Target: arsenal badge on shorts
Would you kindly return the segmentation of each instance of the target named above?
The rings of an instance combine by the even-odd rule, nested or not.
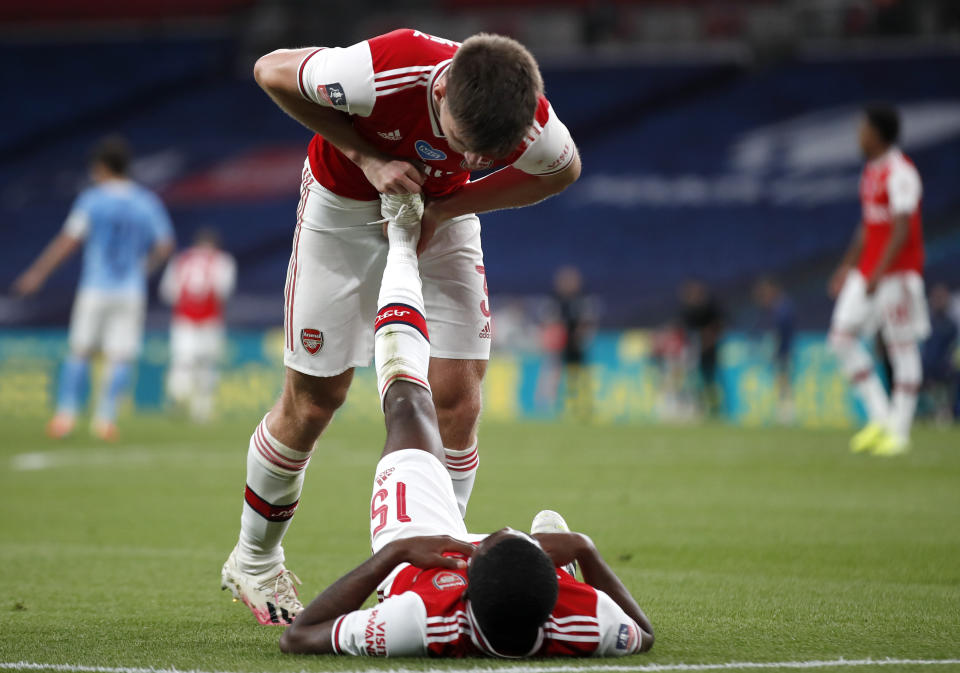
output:
[[[300,331],[301,342],[306,351],[312,355],[317,354],[322,348],[324,341],[323,333],[319,330],[305,328]]]

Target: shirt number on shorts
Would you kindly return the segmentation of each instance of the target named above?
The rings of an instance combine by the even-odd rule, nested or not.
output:
[[[374,495],[371,502],[371,520],[380,520],[374,529],[372,535],[376,535],[381,530],[386,527],[388,518],[388,506],[385,502],[389,496],[389,492],[385,489],[380,489]],[[396,491],[396,518],[398,522],[405,523],[410,522],[411,518],[407,515],[406,500],[406,484],[403,482],[397,482]]]
[[[491,315],[488,304],[489,298],[487,279],[485,273],[485,266],[481,265],[474,266],[478,273],[483,277],[483,291],[486,299],[480,302],[480,307],[481,312],[484,317],[489,318]]]

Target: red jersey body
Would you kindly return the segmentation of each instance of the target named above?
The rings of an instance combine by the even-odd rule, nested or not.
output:
[[[906,215],[909,219],[909,229],[905,243],[888,268],[887,273],[910,271],[922,273],[924,261],[921,215],[921,196],[922,188],[919,175],[912,161],[896,149],[892,149],[881,157],[868,163],[863,170],[860,185],[860,193],[864,231],[864,246],[858,265],[859,271],[867,278],[871,277],[891,237],[894,215]]]
[[[223,318],[223,302],[232,292],[235,280],[235,264],[232,257],[222,251],[206,246],[194,246],[177,255],[169,264],[161,281],[160,292],[168,302],[173,303],[173,319],[193,323],[220,322]]]
[[[463,167],[464,157],[450,148],[442,131],[432,91],[434,84],[446,71],[460,44],[408,29],[400,29],[345,48],[318,49],[304,57],[297,72],[301,95],[312,102],[349,113],[358,134],[384,154],[424,164],[426,177],[424,192],[433,197],[448,195],[469,181],[470,171]],[[574,147],[568,131],[557,118],[546,98],[541,96],[531,128],[525,141],[507,158],[490,162],[485,168],[511,165],[530,174],[547,175],[564,170],[574,158]],[[319,184],[340,196],[360,200],[375,200],[380,196],[356,165],[319,134],[309,144],[308,154],[311,171]]]
[[[377,607],[359,611],[340,617],[334,624],[332,642],[336,653],[370,656],[424,656],[451,658],[478,656],[498,656],[477,625],[466,597],[467,572],[442,569],[424,570],[405,564],[387,582],[386,596]],[[550,657],[620,656],[638,652],[642,642],[640,627],[606,594],[576,580],[564,570],[557,568],[559,591],[557,603],[550,617],[543,627],[533,650],[528,657]]]

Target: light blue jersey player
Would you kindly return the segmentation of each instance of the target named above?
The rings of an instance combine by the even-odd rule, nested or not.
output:
[[[71,318],[69,340],[70,353],[61,374],[56,414],[48,427],[49,435],[62,438],[72,432],[88,374],[90,356],[101,351],[109,365],[94,416],[93,434],[105,440],[116,436],[115,422],[118,398],[129,388],[133,362],[140,350],[145,316],[147,276],[173,252],[174,238],[168,214],[157,195],[128,179],[129,151],[123,140],[112,138],[102,141],[94,155],[91,166],[92,186],[82,192],[76,200],[63,228],[32,265],[16,282],[16,290],[24,296],[36,292],[56,268],[82,245],[84,249],[81,276]]]

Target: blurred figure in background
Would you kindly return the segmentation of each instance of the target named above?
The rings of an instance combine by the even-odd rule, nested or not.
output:
[[[923,346],[921,355],[923,367],[924,390],[928,396],[934,417],[940,422],[951,422],[953,418],[954,400],[958,379],[958,374],[954,360],[957,346],[958,326],[950,314],[951,296],[949,289],[945,284],[939,283],[932,288],[930,295],[931,334]]]
[[[754,301],[765,313],[765,327],[773,334],[775,341],[774,359],[778,405],[778,419],[783,423],[792,422],[794,417],[791,381],[791,361],[795,331],[795,311],[793,302],[776,280],[771,277],[762,277],[756,283],[753,291]]]
[[[592,394],[590,374],[586,361],[586,356],[595,320],[591,301],[583,292],[583,279],[580,270],[573,266],[564,266],[557,270],[554,279],[554,298],[556,310],[556,319],[563,331],[562,346],[559,354],[563,372],[565,409],[571,411],[581,420],[588,420],[592,415]]]
[[[680,291],[681,307],[681,322],[689,334],[696,335],[694,347],[696,348],[701,387],[700,394],[702,411],[708,416],[718,415],[720,408],[720,394],[717,382],[717,371],[719,344],[723,331],[724,316],[722,307],[703,282],[691,279],[684,283]]]
[[[232,256],[220,249],[218,233],[212,229],[201,229],[196,233],[192,246],[175,256],[166,269],[161,280],[160,295],[168,303],[173,305],[170,341],[171,361],[167,384],[168,394],[175,403],[187,408],[192,419],[198,422],[208,422],[212,416],[219,363],[222,357],[224,337],[224,303],[234,290],[236,277],[236,263]]]
[[[34,262],[15,282],[15,291],[23,297],[38,291],[54,271],[80,247],[84,247],[82,271],[70,322],[69,355],[62,370],[55,416],[48,425],[48,434],[58,439],[72,433],[87,382],[90,358],[98,351],[107,359],[107,370],[92,424],[93,435],[104,440],[115,439],[118,400],[130,387],[133,363],[141,347],[146,305],[146,281],[148,276],[164,262],[174,249],[174,236],[168,213],[155,193],[135,183],[129,178],[130,151],[126,142],[117,136],[103,139],[94,152],[90,166],[90,175],[93,185],[82,192],[76,200],[61,231]]]
[[[896,455],[907,451],[922,375],[919,343],[929,334],[930,328],[922,275],[924,255],[921,221],[921,180],[915,166],[896,146],[901,129],[898,111],[887,105],[873,105],[865,108],[859,131],[859,144],[867,161],[861,180],[862,220],[846,253],[830,282],[830,292],[836,299],[829,337],[829,343],[843,371],[866,407],[868,424],[850,440],[853,452],[870,451],[877,455]],[[893,395],[888,396],[876,372],[874,361],[859,339],[873,334],[881,328],[893,369]]]

